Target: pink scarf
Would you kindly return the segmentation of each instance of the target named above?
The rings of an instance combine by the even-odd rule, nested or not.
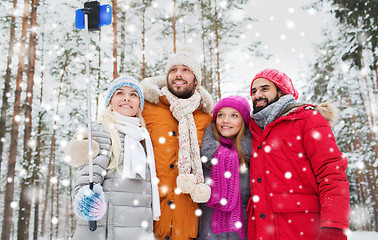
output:
[[[217,164],[212,166],[211,175],[212,182],[211,187],[211,195],[209,200],[207,203],[208,206],[214,208],[211,225],[213,232],[217,234],[224,232],[232,232],[234,231],[238,233],[241,239],[245,239],[245,230],[239,181],[239,159],[237,151],[231,140],[221,137],[218,149],[214,154],[214,158],[218,160]]]

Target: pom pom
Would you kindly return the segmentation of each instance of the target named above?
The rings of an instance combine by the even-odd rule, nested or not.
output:
[[[177,187],[181,189],[182,193],[188,193],[192,192],[196,184],[196,177],[192,174],[179,174],[177,178]]]
[[[88,185],[82,187],[79,191],[75,197],[74,207],[74,211],[77,217],[84,220],[89,221],[96,221],[102,219],[106,212],[107,206],[103,192],[101,186],[97,187],[95,185],[95,192],[90,189]]]
[[[194,189],[191,193],[191,197],[194,202],[199,203],[205,203],[210,199],[211,193],[211,188],[207,184],[201,183],[199,184],[197,184]]]

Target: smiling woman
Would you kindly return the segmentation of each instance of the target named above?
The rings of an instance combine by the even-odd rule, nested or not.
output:
[[[140,101],[138,92],[134,88],[126,86],[117,89],[112,98],[110,103],[112,110],[117,112],[125,116],[131,117],[135,117],[139,109]]]
[[[93,160],[93,180],[95,184],[93,191],[88,188],[88,162],[78,168],[77,181],[75,189],[75,212],[78,218],[77,227],[73,239],[112,239],[116,240],[123,239],[154,239],[153,232],[153,220],[159,220],[160,212],[160,204],[152,143],[141,114],[144,104],[144,96],[141,90],[141,86],[137,80],[128,76],[115,79],[110,85],[106,93],[105,105],[106,109],[101,118],[101,123],[94,126],[92,133],[93,138],[99,145],[100,149],[99,153]],[[87,221],[98,221],[96,231],[92,232],[88,230]],[[72,155],[72,159],[77,159],[77,151],[72,151],[67,155]],[[128,212],[133,218],[126,218],[119,212]],[[71,141],[68,145],[72,145]]]

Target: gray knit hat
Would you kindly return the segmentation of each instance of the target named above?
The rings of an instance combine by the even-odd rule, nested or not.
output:
[[[200,64],[193,54],[192,51],[186,48],[184,48],[179,50],[169,58],[165,69],[165,76],[168,76],[169,71],[173,66],[178,65],[184,65],[190,68],[193,72],[197,80],[199,85],[201,85],[201,76],[202,76]]]

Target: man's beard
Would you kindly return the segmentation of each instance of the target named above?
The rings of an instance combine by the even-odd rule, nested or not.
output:
[[[178,91],[173,88],[171,84],[167,84],[168,90],[173,94],[179,98],[183,99],[187,99],[191,97],[193,95],[195,87],[194,83],[193,82],[193,86],[188,85],[186,88],[181,91]],[[174,79],[177,80],[184,80],[182,79]]]
[[[279,99],[279,97],[278,92],[276,96],[272,101],[268,102],[270,101],[266,98],[264,98],[256,99],[253,103],[253,114],[255,114],[262,110],[273,103],[277,102]],[[268,104],[264,106],[260,106],[256,107],[256,102],[262,100],[262,99],[266,101],[267,103]]]

